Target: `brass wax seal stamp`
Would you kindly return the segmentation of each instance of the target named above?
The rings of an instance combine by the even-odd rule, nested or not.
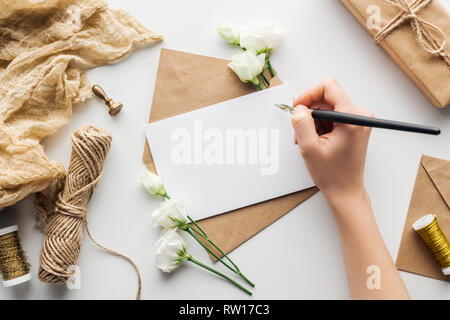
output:
[[[109,115],[114,116],[120,112],[123,107],[122,103],[115,102],[110,98],[107,95],[103,89],[98,85],[94,85],[92,88],[93,93],[104,101],[107,106],[108,106],[109,110]]]

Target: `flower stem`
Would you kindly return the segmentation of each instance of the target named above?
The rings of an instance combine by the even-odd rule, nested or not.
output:
[[[234,266],[235,270],[232,271],[236,273],[250,285],[253,287],[255,286],[250,280],[243,275],[235,263],[229,258],[227,254],[226,254],[211,240],[210,239],[202,228],[189,216],[188,217],[188,218],[199,230],[203,235],[203,236],[197,232],[194,228],[190,227],[191,230],[198,233],[201,237],[207,241],[216,249],[222,254],[225,259],[226,259]],[[222,259],[218,258],[215,254],[211,253],[214,257],[226,265],[222,260]],[[202,242],[199,242],[208,250],[206,251],[211,252],[211,250],[205,246],[204,246]],[[230,268],[228,265],[226,267]]]
[[[261,72],[261,76],[263,80],[263,81],[266,85],[267,88],[270,87],[270,82],[267,78],[264,73],[265,70],[263,70],[262,74]]]
[[[267,60],[267,65],[269,69],[271,76],[274,77],[275,75],[274,71],[271,64],[269,57]]]
[[[199,229],[200,233],[201,232],[206,238],[207,236],[203,229],[189,216],[187,216],[190,221],[193,225],[195,225],[196,228]]]
[[[195,259],[191,256],[190,255],[187,259],[192,262],[206,269],[211,272],[212,272],[228,281],[243,291],[249,295],[252,295],[252,292],[242,286],[230,278],[216,270],[206,265]]]
[[[219,251],[234,267],[236,271],[236,273],[239,273],[240,271],[236,264],[223,252],[222,251],[212,240],[210,240],[206,233],[203,230],[192,218],[188,216],[188,218],[203,234],[202,238],[209,242],[213,247]],[[192,227],[190,228],[195,231]],[[218,258],[216,257],[216,259],[220,259]],[[253,283],[252,286],[254,286]]]
[[[252,282],[245,276],[239,271],[238,270],[237,275],[238,275],[252,287],[255,287],[254,283]]]
[[[188,228],[189,229],[197,234],[204,239],[205,239],[205,235],[204,235],[199,231],[192,227],[188,225],[187,224]]]
[[[165,194],[161,194],[161,196],[169,200],[172,198],[166,193]]]
[[[236,273],[238,272],[232,268],[221,259],[213,252],[202,242],[200,240],[192,231],[190,228],[186,230],[184,230],[188,233],[203,247],[212,255],[225,266],[233,272]]]
[[[263,79],[262,74],[259,75],[260,83],[262,83],[264,88],[268,88],[268,86],[264,80]]]

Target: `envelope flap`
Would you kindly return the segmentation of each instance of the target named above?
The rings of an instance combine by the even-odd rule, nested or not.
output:
[[[437,189],[449,208],[450,208],[450,161],[435,158],[427,156],[422,156],[421,163],[427,173],[433,182]]]

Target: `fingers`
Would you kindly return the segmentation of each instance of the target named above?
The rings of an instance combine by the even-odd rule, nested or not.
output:
[[[305,92],[297,98],[294,102],[294,106],[299,105],[304,105],[310,107],[314,104],[323,101],[332,106],[346,105],[350,105],[351,102],[345,91],[343,89],[337,82],[334,78],[327,78],[321,82]]]
[[[294,109],[292,119],[292,124],[295,131],[296,136],[296,140],[298,143],[302,152],[302,153],[307,152],[312,148],[319,144],[319,137],[316,131],[314,120],[312,117],[311,112],[306,106],[300,105]]]
[[[299,105],[304,105],[308,107],[317,107],[323,110],[333,110],[341,112],[349,113],[372,117],[374,116],[368,111],[354,105],[344,90],[334,78],[327,78],[307,91],[306,91],[297,98],[294,102],[294,106]],[[328,106],[324,105],[324,101]]]
[[[307,113],[307,107],[312,108],[319,106],[320,109],[331,109],[340,112],[348,113],[371,117],[374,116],[368,111],[354,105],[344,90],[334,78],[328,78],[302,94],[294,102],[294,106],[300,106],[294,110],[293,125],[296,130],[296,136],[303,153],[305,143],[308,147],[312,141],[314,144],[314,139],[318,140],[317,127],[320,135],[333,131],[335,135],[343,135],[352,137],[366,134],[370,135],[370,129],[353,125],[341,124],[330,125],[325,129],[320,126],[315,126],[311,113]],[[328,108],[322,106],[324,103],[328,105]],[[294,122],[301,123],[297,125],[297,130]],[[297,120],[294,119],[296,114]]]

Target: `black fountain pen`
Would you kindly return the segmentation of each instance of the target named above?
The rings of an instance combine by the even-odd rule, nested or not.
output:
[[[429,126],[407,123],[396,121],[380,119],[334,111],[313,109],[311,112],[314,119],[347,124],[370,127],[403,131],[411,132],[434,135],[439,135],[442,131],[438,128]],[[274,105],[284,111],[293,112],[294,108],[295,107],[283,104]]]

